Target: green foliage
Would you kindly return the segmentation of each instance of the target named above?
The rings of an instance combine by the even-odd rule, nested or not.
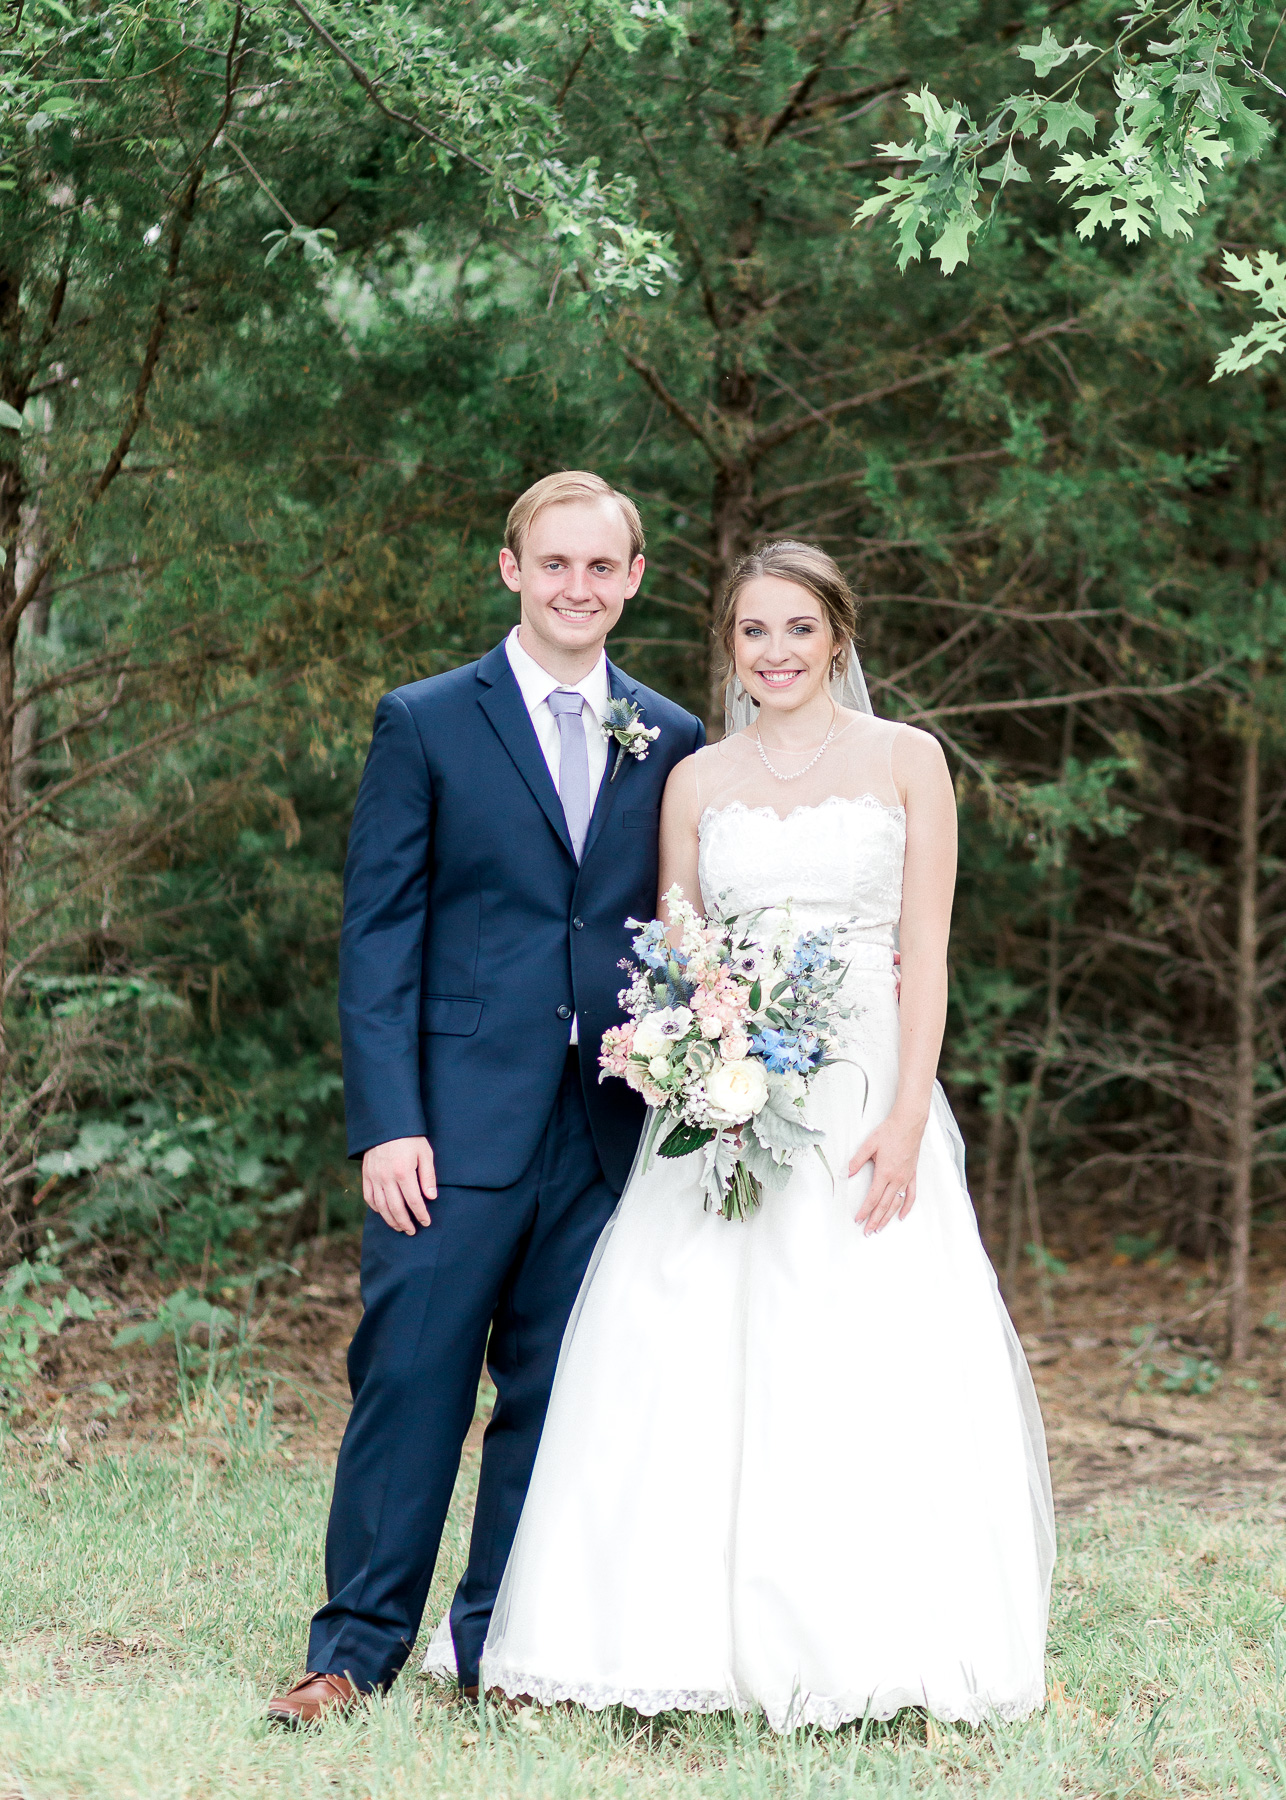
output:
[[[75,1285],[67,1285],[60,1266],[60,1248],[52,1231],[33,1258],[25,1258],[5,1271],[0,1286],[0,1423],[25,1409],[30,1386],[38,1375],[41,1349],[47,1341],[58,1336],[69,1319],[91,1320],[107,1303],[86,1297]],[[50,1295],[46,1290],[57,1287],[65,1291]]]
[[[126,1123],[77,1115],[75,1140],[65,1149],[46,1152],[36,1160],[39,1172],[54,1181],[78,1181],[78,1198],[64,1215],[74,1235],[135,1236],[150,1244],[161,1267],[183,1267],[204,1261],[218,1269],[236,1261],[276,1221],[292,1219],[306,1202],[306,1188],[291,1180],[296,1168],[311,1165],[303,1126],[309,1115],[308,1102],[336,1102],[342,1086],[338,1075],[328,1072],[291,1084],[298,1128],[286,1130],[275,1108],[264,1117],[247,1110],[228,1120],[205,1114],[190,1118],[177,1115],[161,1102],[137,1102],[126,1109]]]
[[[1068,1274],[1069,1265],[1066,1261],[1056,1256],[1046,1248],[1029,1242],[1026,1246],[1026,1253],[1035,1271],[1042,1277],[1058,1277]]]
[[[218,15],[221,64],[187,10],[31,12],[5,70],[12,115],[0,224],[21,305],[0,351],[0,396],[25,423],[0,431],[13,506],[0,522],[7,581],[58,551],[13,645],[22,736],[5,970],[0,1224],[18,1256],[37,1225],[128,1240],[180,1283],[208,1264],[233,1273],[362,1211],[343,1141],[334,977],[345,837],[374,702],[387,687],[462,664],[500,639],[514,615],[493,563],[507,505],[550,466],[595,467],[641,500],[649,536],[649,572],[610,647],[618,662],[715,720],[709,610],[734,556],[762,535],[822,541],[866,597],[862,647],[877,709],[939,733],[957,778],[963,828],[946,1063],[979,1181],[991,1145],[998,1194],[1026,1129],[1047,1216],[1078,1191],[1204,1251],[1224,1199],[1237,772],[1247,720],[1261,727],[1266,787],[1281,783],[1286,732],[1283,415],[1270,360],[1208,388],[1235,297],[1218,278],[1222,247],[1274,243],[1286,166],[1278,140],[1210,169],[1192,236],[1077,235],[1050,170],[1109,142],[1126,67],[1198,76],[1194,49],[1148,49],[1207,28],[1195,14],[1121,27],[1105,2],[1066,22],[1048,5],[852,11],[835,0],[796,0],[770,14],[696,1],[680,10],[375,6],[313,13],[371,86],[291,8],[241,19],[234,117],[218,132],[235,13]],[[910,92],[938,96],[936,170],[909,153],[899,172],[931,212],[969,193],[985,228],[953,283],[900,279],[876,231],[848,227]],[[1266,1193],[1286,1147],[1286,1088],[1267,1021],[1258,1045],[1257,1148]],[[593,223],[610,188],[619,231],[645,231],[674,273],[606,305],[619,234]],[[1286,835],[1264,806],[1265,1005],[1273,1005]],[[86,507],[121,440],[159,320],[156,368],[118,476]],[[565,216],[525,184],[544,157],[584,186]],[[1054,51],[1069,54],[1032,79],[1030,130],[1003,103]],[[1149,145],[1202,93],[1172,85]],[[1264,66],[1275,20],[1256,15],[1248,62]]]
[[[638,292],[655,295],[672,273],[668,240],[640,222],[634,184],[627,176],[602,175],[596,155],[569,165],[560,153],[567,137],[563,118],[534,75],[533,60],[552,38],[569,31],[606,37],[625,58],[634,57],[650,32],[674,41],[683,35],[683,23],[658,0],[574,0],[569,6],[487,5],[433,12],[387,4],[367,9],[355,25],[351,10],[334,6],[299,12],[314,34],[319,55],[332,50],[345,70],[386,114],[403,125],[425,148],[429,165],[441,175],[465,167],[482,176],[485,217],[536,216],[600,310],[607,299]],[[314,259],[331,261],[333,235],[293,223],[290,233],[275,232],[270,261],[293,239]]]
[[[1148,1264],[1155,1267],[1166,1267],[1176,1259],[1173,1246],[1161,1247],[1161,1234],[1156,1230],[1143,1234],[1126,1232],[1116,1234],[1112,1241],[1113,1256],[1127,1259],[1132,1264]]]
[[[170,1338],[175,1350],[177,1403],[184,1428],[215,1430],[228,1449],[242,1455],[261,1455],[275,1446],[280,1437],[273,1427],[274,1394],[280,1378],[265,1370],[255,1342],[260,1323],[253,1309],[261,1282],[277,1273],[298,1273],[285,1264],[266,1264],[234,1284],[246,1289],[240,1315],[213,1303],[201,1292],[183,1287],[161,1300],[152,1319],[120,1329],[112,1342],[120,1348],[139,1341],[152,1347]]]
[[[1133,1327],[1130,1340],[1146,1352],[1140,1356],[1134,1385],[1140,1393],[1159,1387],[1162,1392],[1191,1394],[1201,1396],[1211,1393],[1223,1378],[1223,1368],[1207,1354],[1186,1352],[1181,1345],[1172,1347],[1172,1352],[1168,1357],[1161,1353],[1165,1347],[1165,1340],[1158,1337],[1158,1326]]]
[[[1052,144],[1066,153],[1047,178],[1062,187],[1081,217],[1075,230],[1082,240],[1117,230],[1128,245],[1157,232],[1166,237],[1191,237],[1213,175],[1232,157],[1256,158],[1264,151],[1273,131],[1271,120],[1248,104],[1251,90],[1236,83],[1233,74],[1267,82],[1249,59],[1256,16],[1265,11],[1251,0],[1198,0],[1165,7],[1146,0],[1118,19],[1112,45],[1099,48],[1080,37],[1064,45],[1047,24],[1038,43],[1016,47],[1041,80],[1074,58],[1079,65],[1051,96],[1032,90],[1010,92],[992,101],[981,125],[958,103],[944,105],[926,85],[905,104],[924,121],[917,140],[879,145],[880,156],[917,166],[912,174],[889,176],[855,214],[855,224],[888,211],[898,227],[898,268],[921,258],[921,231],[931,237],[930,253],[947,275],[970,259],[972,241],[988,229],[998,214],[999,194],[1012,183],[1031,183],[1033,169],[1016,157],[1016,146],[1029,141],[1037,153]],[[1098,118],[1081,101],[1110,67],[1116,100],[1113,128],[1103,151],[1065,150],[1072,132],[1096,139]],[[1215,373],[1232,372],[1282,347],[1273,326],[1261,323],[1222,354]],[[1263,282],[1239,273],[1243,259],[1232,259],[1233,287],[1256,292],[1267,308]],[[997,183],[997,196],[985,215],[978,212],[982,180]]]
[[[1268,316],[1255,321],[1250,330],[1234,339],[1216,360],[1215,379],[1255,366],[1267,355],[1280,353],[1286,343],[1286,265],[1272,252],[1262,252],[1256,260],[1226,251],[1222,260],[1229,275],[1228,286],[1235,291],[1254,295],[1259,309]]]

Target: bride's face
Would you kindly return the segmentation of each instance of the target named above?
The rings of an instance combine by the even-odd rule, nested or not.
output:
[[[736,672],[748,694],[766,710],[791,714],[815,701],[827,688],[834,649],[831,633],[819,601],[803,587],[778,577],[761,576],[748,583],[737,600],[734,645]]]

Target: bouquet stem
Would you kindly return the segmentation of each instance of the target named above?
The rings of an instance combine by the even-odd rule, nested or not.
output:
[[[730,1221],[745,1221],[757,1211],[762,1201],[762,1186],[743,1161],[738,1160],[735,1164],[731,1180],[723,1201],[722,1212],[724,1217]]]

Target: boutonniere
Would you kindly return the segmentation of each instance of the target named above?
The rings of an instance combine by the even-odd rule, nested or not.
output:
[[[640,710],[635,703],[623,697],[610,700],[606,716],[599,722],[606,740],[617,743],[618,751],[609,779],[614,781],[627,753],[640,761],[646,758],[651,744],[660,734],[659,727],[648,728],[643,724]]]

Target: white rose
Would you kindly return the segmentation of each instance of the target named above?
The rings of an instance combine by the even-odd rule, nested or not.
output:
[[[638,1023],[633,1044],[635,1054],[649,1059],[665,1051],[671,1043],[685,1036],[692,1022],[692,1013],[687,1007],[666,1008],[646,1015]]]
[[[747,1059],[735,1062],[720,1062],[705,1079],[705,1096],[710,1107],[730,1123],[741,1124],[759,1112],[766,1102],[768,1095],[767,1075],[763,1066],[758,1060]]]
[[[749,1038],[742,1033],[735,1032],[725,1034],[721,1040],[720,1051],[724,1061],[733,1062],[746,1058],[749,1053]]]
[[[650,1058],[648,1065],[648,1072],[655,1079],[660,1080],[668,1075],[670,1066],[668,1057],[662,1053]]]
[[[630,1058],[626,1064],[624,1076],[627,1085],[636,1092],[642,1090],[646,1080],[646,1071],[636,1059]]]
[[[706,1015],[701,1021],[701,1031],[704,1038],[713,1039],[719,1036],[723,1029],[722,1022],[717,1016]]]

